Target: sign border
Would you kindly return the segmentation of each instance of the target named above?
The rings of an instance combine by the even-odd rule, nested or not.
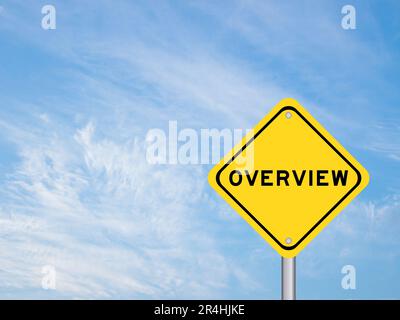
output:
[[[259,131],[255,133],[253,137],[243,145],[237,153],[219,169],[216,175],[216,181],[219,186],[247,215],[283,249],[288,250],[292,250],[299,246],[334,210],[360,185],[362,179],[360,171],[324,136],[293,106],[283,106]],[[307,125],[317,133],[319,137],[341,157],[357,174],[357,181],[353,187],[337,202],[323,216],[298,242],[291,246],[284,245],[262,224],[258,220],[255,216],[230,193],[222,184],[220,180],[220,176],[222,173],[237,156],[246,149],[246,147],[254,141],[281,113],[287,110],[294,111]]]

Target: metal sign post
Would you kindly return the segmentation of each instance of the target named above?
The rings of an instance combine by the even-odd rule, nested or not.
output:
[[[281,276],[282,284],[281,282],[282,290],[282,294],[281,296],[282,300],[296,300],[296,257],[290,258],[286,258],[282,257],[281,264]]]

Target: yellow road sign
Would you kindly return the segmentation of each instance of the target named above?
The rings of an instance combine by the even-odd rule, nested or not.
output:
[[[209,183],[280,255],[287,258],[294,257],[368,184],[369,178],[368,172],[294,99],[284,99],[278,103],[266,117],[233,148],[209,173]]]

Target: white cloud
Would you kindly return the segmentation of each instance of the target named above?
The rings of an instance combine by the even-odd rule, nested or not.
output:
[[[380,200],[356,200],[352,203],[332,221],[328,228],[315,238],[310,245],[311,250],[305,254],[309,259],[316,259],[315,254],[318,254],[319,258],[326,253],[326,258],[332,259],[339,258],[365,259],[373,257],[379,257],[386,259],[400,255],[400,251],[398,250],[399,242],[400,200],[400,195],[395,193]]]
[[[164,298],[217,296],[228,284],[229,276],[245,278],[245,272],[230,265],[225,257],[215,248],[213,236],[199,226],[203,225],[201,210],[195,209],[200,205],[204,184],[202,170],[194,168],[153,166],[146,163],[142,146],[136,139],[120,144],[106,138],[102,139],[96,138],[96,129],[94,123],[88,123],[85,127],[78,129],[73,137],[52,131],[45,134],[47,127],[37,136],[27,135],[26,139],[17,141],[22,162],[4,187],[3,194],[5,200],[1,212],[2,255],[0,264],[7,273],[0,275],[0,283],[11,292],[23,284],[25,290],[17,295],[22,298],[31,289],[40,298],[41,267],[48,264],[53,265],[57,272],[57,290],[55,296],[83,298],[141,297]]]

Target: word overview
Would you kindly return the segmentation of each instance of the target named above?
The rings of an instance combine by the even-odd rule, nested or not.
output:
[[[252,173],[247,170],[242,171],[237,169],[230,172],[229,177],[230,184],[234,186],[238,186],[244,183],[250,186],[297,186],[329,186],[331,185],[336,186],[340,185],[345,187],[347,183],[348,170],[289,170],[254,170]]]

